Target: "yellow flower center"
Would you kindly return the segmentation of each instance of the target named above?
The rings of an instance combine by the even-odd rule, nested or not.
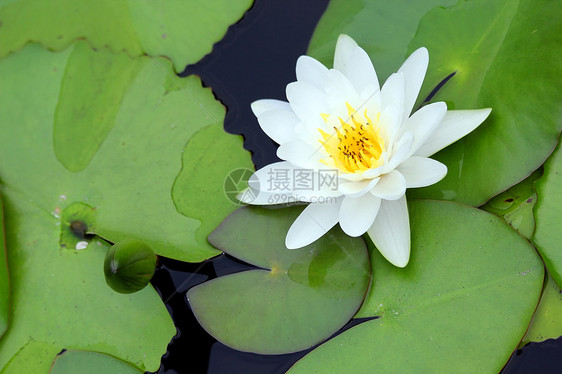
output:
[[[329,134],[320,129],[318,129],[323,139],[319,141],[330,156],[330,159],[320,160],[327,165],[336,168],[346,173],[353,173],[360,172],[383,165],[383,160],[380,159],[381,155],[385,149],[385,144],[384,140],[380,135],[380,129],[379,125],[380,113],[376,115],[376,122],[374,122],[367,116],[367,109],[362,116],[355,111],[348,102],[346,104],[350,120],[346,121],[338,117],[341,126],[340,128],[334,127],[335,133]],[[322,114],[324,121],[328,121],[329,115]]]

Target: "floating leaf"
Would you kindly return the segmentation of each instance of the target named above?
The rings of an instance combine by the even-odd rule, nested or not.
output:
[[[48,373],[52,365],[53,357],[62,350],[58,347],[38,341],[30,340],[17,352],[3,368],[0,372],[2,374],[40,373]]]
[[[345,324],[358,309],[366,293],[370,278],[369,262],[365,242],[360,238],[350,238],[337,228],[309,246],[296,250],[288,250],[285,246],[285,239],[288,228],[303,208],[269,209],[257,207],[243,207],[230,215],[209,238],[213,245],[238,258],[261,269],[238,273],[214,279],[190,289],[187,297],[197,319],[208,332],[223,343],[239,350],[268,354],[277,354],[293,352],[308,348],[327,338]]]
[[[227,195],[225,188],[225,179],[238,170],[254,170],[249,154],[243,150],[243,145],[239,138],[225,135],[222,124],[218,123],[207,127],[194,134],[184,149],[182,160],[182,168],[174,183],[172,194],[178,212],[201,221],[201,225],[197,230],[195,234],[198,241],[207,245],[207,237],[222,221],[229,214],[240,205],[240,201],[235,200],[236,192]],[[243,190],[247,186],[239,186],[239,191]]]
[[[96,374],[100,373],[131,374],[141,374],[142,372],[122,361],[108,355],[95,352],[79,351],[66,351],[55,358],[50,374]]]
[[[528,330],[521,343],[521,346],[531,342],[540,342],[549,339],[555,339],[562,335],[562,321],[560,317],[562,314],[562,291],[548,273],[542,296],[538,307]]]
[[[510,225],[529,240],[533,234],[535,227],[535,222],[533,213],[533,209],[537,200],[537,196],[534,190],[534,183],[543,173],[539,170],[536,171],[523,181],[517,184],[506,191],[493,198],[481,208],[487,211],[495,214],[501,217]]]
[[[13,269],[12,288],[12,321],[0,344],[0,369],[31,340],[44,342],[48,347],[91,350],[107,353],[131,363],[143,370],[156,370],[175,329],[168,313],[154,289],[149,287],[133,295],[118,295],[104,283],[103,262],[108,246],[95,235],[114,242],[133,237],[145,242],[159,254],[186,261],[198,261],[220,253],[206,242],[205,233],[197,231],[207,217],[216,221],[215,213],[202,205],[197,219],[186,217],[177,211],[171,196],[173,184],[181,169],[181,154],[189,138],[199,130],[223,121],[224,109],[195,77],[182,79],[174,75],[169,60],[143,57],[132,62],[136,73],[124,90],[114,124],[100,142],[97,134],[87,133],[98,148],[83,170],[71,173],[60,161],[72,156],[72,146],[80,158],[83,143],[53,142],[56,113],[62,102],[73,101],[77,108],[88,103],[79,100],[80,90],[61,90],[67,72],[80,70],[80,66],[69,66],[89,60],[76,54],[83,53],[95,59],[91,51],[81,41],[67,50],[53,53],[34,43],[0,61],[0,75],[4,81],[0,88],[0,129],[0,179],[6,214],[6,243],[10,249],[9,268]],[[242,139],[216,132],[212,141],[222,142],[224,138],[232,138],[222,150],[231,157],[250,164],[250,158],[240,145]],[[197,192],[208,197],[208,203],[234,210],[235,206],[223,195],[208,195],[203,191]],[[24,372],[41,372],[39,361],[25,362],[35,368]],[[218,165],[208,174],[229,174]],[[55,151],[61,145],[67,148],[62,154]],[[92,79],[101,79],[102,74],[93,74]],[[100,50],[108,60],[112,56]],[[87,64],[82,67],[89,70],[93,65]],[[211,139],[199,138],[207,144]],[[15,372],[24,370],[15,365]],[[195,178],[207,178],[202,173]]]
[[[2,199],[0,195],[0,338],[5,331],[8,325],[9,317],[10,291],[10,282],[5,249],[3,214],[3,208]]]
[[[241,139],[222,132],[207,132],[207,138],[199,136],[197,140],[205,144],[220,142],[230,159],[228,163],[216,163],[214,168],[201,171],[193,179],[207,182],[207,190],[191,190],[193,195],[199,194],[209,206],[220,207],[220,218],[204,204],[195,207],[192,214],[198,218],[186,217],[178,213],[171,196],[171,190],[182,167],[181,154],[189,138],[199,130],[222,121],[225,109],[214,100],[210,91],[202,88],[196,78],[181,79],[172,74],[169,63],[163,59],[140,58],[136,63],[137,74],[125,91],[115,122],[84,171],[72,173],[62,167],[55,157],[57,146],[52,144],[53,120],[60,103],[66,100],[76,102],[76,108],[86,104],[79,100],[80,92],[61,91],[61,83],[69,69],[68,64],[85,60],[74,57],[76,53],[93,54],[78,43],[75,47],[61,53],[51,53],[36,45],[31,45],[1,62],[5,77],[1,99],[4,109],[0,115],[3,136],[0,140],[0,154],[4,161],[0,167],[0,175],[4,184],[20,191],[34,200],[39,207],[54,214],[77,202],[85,203],[95,209],[95,233],[112,242],[132,237],[144,241],[158,254],[186,261],[198,262],[219,253],[206,242],[206,236],[215,228],[206,226],[207,232],[200,231],[201,224],[208,219],[215,222],[237,208],[224,196],[209,189],[222,188],[222,180],[216,182],[219,187],[211,186],[217,175],[227,177],[232,164],[240,161],[240,167],[251,166],[249,154],[241,147]],[[81,155],[81,143],[66,139],[65,147]],[[195,156],[192,161],[184,160],[184,169],[190,168],[189,162],[197,162]],[[24,82],[37,82],[38,87]]]
[[[323,344],[295,364],[290,373],[308,373],[341,372],[366,373],[375,369],[381,372],[425,372],[486,373],[499,372],[525,333],[539,299],[544,275],[542,263],[533,248],[518,234],[497,217],[482,211],[450,202],[422,201],[410,201],[409,205],[412,228],[412,254],[408,267],[401,269],[389,265],[376,250],[372,250],[373,280],[370,292],[357,317],[379,316],[378,319],[361,323]]]
[[[15,270],[12,275],[12,300],[13,316],[10,326],[0,343],[0,367],[4,366],[20,349],[31,341],[40,341],[58,352],[64,348],[79,349],[93,349],[114,355],[130,362],[144,370],[156,370],[167,344],[175,333],[175,329],[166,309],[152,286],[132,295],[117,294],[105,284],[102,270],[105,255],[110,246],[99,240],[92,240],[87,248],[79,251],[61,248],[57,233],[60,221],[32,203],[21,200],[18,192],[10,188],[5,188],[6,214],[14,224],[7,224],[7,244],[10,249],[9,266]],[[22,366],[12,367],[15,373],[25,372],[40,373],[45,361],[34,360],[19,360],[22,365],[33,368],[25,371]]]
[[[493,108],[491,116],[476,131],[437,154],[435,158],[447,165],[449,170],[444,180],[430,187],[410,190],[409,196],[453,200],[476,206],[483,204],[493,196],[522,180],[541,165],[554,147],[562,126],[559,116],[562,93],[557,80],[552,78],[562,75],[562,19],[551,15],[562,13],[562,2],[543,0],[522,0],[507,2],[502,0],[454,1],[405,1],[333,0],[315,32],[309,53],[327,62],[326,50],[332,51],[338,33],[347,33],[366,49],[373,61],[382,82],[392,72],[397,70],[407,55],[422,45],[429,49],[430,65],[419,98],[421,103],[446,76],[456,73],[439,91],[431,101],[446,100],[449,109]]]
[[[397,70],[407,55],[409,42],[414,38],[420,20],[428,11],[438,6],[450,6],[456,4],[458,0],[388,0],[384,1],[362,0],[331,0],[327,9],[317,26],[310,43],[309,52],[313,57],[317,58],[327,66],[332,66],[336,42],[340,33],[348,34],[364,49],[368,52],[374,63],[381,84],[389,75]]]
[[[0,57],[4,57],[10,52],[20,49],[29,41],[39,42],[50,49],[61,50],[77,39],[86,38],[94,48],[103,48],[108,46],[114,51],[127,51],[132,57],[147,54],[151,56],[166,56],[172,59],[176,71],[182,71],[187,64],[194,63],[211,51],[213,44],[222,38],[228,26],[237,21],[253,2],[249,0],[236,1],[220,0],[26,0],[4,1],[0,6],[0,22],[2,29],[0,36]],[[126,80],[126,72],[124,76],[115,78]],[[38,20],[50,20],[47,22],[38,22]]]
[[[562,155],[560,144],[556,149],[544,166],[545,171],[543,177],[536,182],[538,201],[535,208],[536,229],[533,241],[541,255],[551,275],[559,287],[562,287],[562,195]]]
[[[155,271],[157,258],[151,248],[144,243],[140,241],[132,239],[126,239],[115,244],[110,248],[106,255],[104,263],[104,269],[105,279],[107,283],[114,291],[126,294],[137,292],[146,287],[153,276]]]

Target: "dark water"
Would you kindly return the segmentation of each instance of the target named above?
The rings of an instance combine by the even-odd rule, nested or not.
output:
[[[227,132],[244,135],[244,147],[251,152],[253,161],[257,168],[279,160],[275,154],[277,145],[263,133],[250,109],[250,103],[258,99],[267,98],[285,99],[285,85],[295,80],[294,68],[297,57],[305,53],[314,28],[326,7],[329,0],[256,0],[254,5],[240,22],[230,28],[224,39],[215,46],[212,53],[195,65],[188,67],[181,76],[193,74],[200,76],[205,85],[211,87],[215,95],[228,109],[224,126]],[[308,351],[285,355],[269,356],[240,352],[225,346],[214,339],[203,330],[193,316],[185,297],[186,291],[193,286],[215,277],[246,270],[253,267],[224,255],[195,265],[162,258],[152,282],[161,295],[179,332],[170,344],[158,373],[261,374],[280,374],[288,370],[292,364],[305,355]],[[504,370],[503,374],[536,373],[562,373],[562,338],[541,343],[533,344],[515,352]],[[343,330],[363,321],[359,320],[348,324]]]

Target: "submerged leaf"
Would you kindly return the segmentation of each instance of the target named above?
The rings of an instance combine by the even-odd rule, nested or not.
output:
[[[356,317],[380,316],[380,318],[357,325],[318,347],[294,365],[290,373],[314,373],[335,372],[368,373],[375,368],[381,372],[427,372],[484,373],[499,372],[525,333],[539,299],[544,275],[542,263],[533,248],[519,235],[498,218],[488,213],[454,203],[430,201],[411,201],[409,205],[412,228],[412,259],[406,268],[399,269],[390,265],[371,247],[374,278],[368,297]]]
[[[365,242],[360,238],[350,238],[338,229],[334,229],[322,238],[310,245],[298,250],[288,250],[285,246],[286,231],[303,208],[269,209],[254,207],[243,207],[229,216],[208,239],[217,247],[241,260],[261,268],[218,278],[194,287],[188,292],[187,297],[197,319],[208,332],[224,344],[239,350],[267,354],[279,354],[297,351],[308,348],[327,338],[345,324],[358,309],[365,295],[371,276]]]

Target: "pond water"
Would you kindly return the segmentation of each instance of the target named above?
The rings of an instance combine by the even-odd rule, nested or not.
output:
[[[315,26],[328,4],[328,0],[256,0],[254,5],[239,23],[231,27],[224,39],[215,46],[212,53],[197,64],[188,67],[181,75],[199,75],[206,86],[212,87],[214,94],[228,109],[224,128],[231,133],[243,135],[245,148],[251,152],[253,161],[257,168],[278,160],[275,154],[277,145],[263,133],[250,109],[250,103],[261,98],[285,99],[285,85],[295,79],[294,67],[297,57],[306,53],[307,46]],[[190,264],[162,258],[152,281],[171,313],[179,334],[172,340],[158,373],[258,374],[272,374],[283,373],[309,351],[275,356],[270,356],[239,352],[218,342],[202,329],[193,315],[184,295],[189,288],[212,278],[246,270],[253,267],[225,255],[197,264]],[[532,344],[515,352],[503,373],[507,374],[536,372],[543,373],[556,373],[562,366],[562,338],[537,344]],[[355,320],[343,329],[363,321]]]

